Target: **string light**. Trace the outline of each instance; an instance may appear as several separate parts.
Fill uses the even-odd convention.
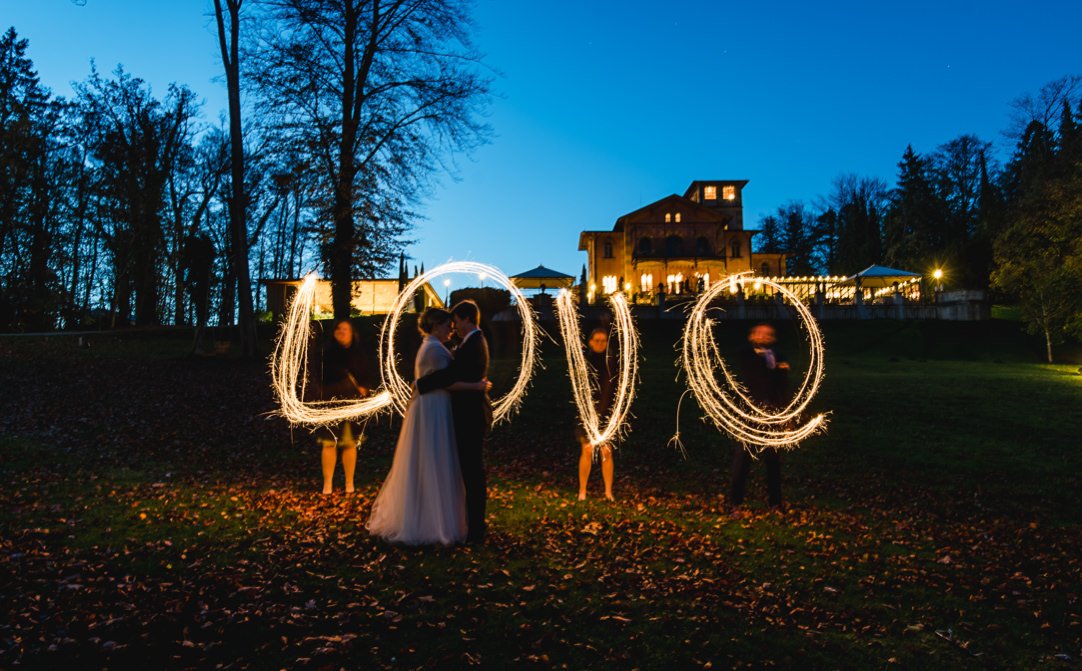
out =
[[[282,328],[271,361],[272,385],[279,401],[281,415],[294,425],[322,426],[358,419],[378,412],[388,407],[392,401],[392,396],[384,389],[364,399],[352,400],[305,402],[301,400],[305,394],[308,379],[307,372],[308,350],[310,338],[310,318],[314,302],[318,276],[311,272],[303,281],[291,303],[286,320]]]
[[[513,387],[504,395],[493,401],[493,420],[494,424],[506,418],[519,406],[528,386],[538,359],[538,328],[533,311],[526,298],[507,276],[495,267],[481,263],[461,261],[443,264],[414,278],[400,293],[385,320],[381,331],[379,351],[383,374],[384,386],[390,397],[390,401],[400,414],[405,414],[412,392],[411,385],[402,378],[397,369],[398,357],[395,348],[395,335],[402,315],[411,303],[413,294],[433,278],[452,273],[472,273],[483,279],[491,279],[509,291],[517,307],[523,328],[522,347],[518,377]]]
[[[802,321],[809,341],[810,355],[809,365],[798,391],[788,405],[780,410],[763,408],[750,399],[745,389],[731,373],[719,351],[712,331],[713,321],[707,315],[710,303],[728,288],[734,287],[747,273],[729,276],[729,282],[718,282],[701,296],[690,313],[683,340],[682,361],[687,376],[689,389],[694,393],[700,405],[717,427],[728,432],[747,446],[757,448],[792,448],[809,436],[825,428],[825,415],[818,414],[803,425],[791,429],[817,392],[822,379],[824,352],[822,335],[811,313],[796,295],[777,282],[764,278],[755,278],[759,282],[773,288],[789,300]],[[727,385],[720,385],[716,370],[719,370]]]
[[[588,368],[584,356],[577,312],[572,294],[565,289],[560,291],[556,302],[558,319],[567,357],[572,390],[582,424],[591,445],[595,447],[609,443],[623,431],[626,425],[625,421],[634,397],[637,374],[639,340],[625,295],[620,292],[610,294],[609,299],[614,314],[614,329],[617,340],[619,355],[619,378],[615,399],[603,430],[592,398]]]

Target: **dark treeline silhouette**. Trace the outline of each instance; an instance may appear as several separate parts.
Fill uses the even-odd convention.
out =
[[[924,155],[907,145],[898,164],[897,182],[892,189],[879,179],[846,174],[835,179],[831,192],[810,205],[795,200],[759,220],[758,252],[787,252],[789,275],[829,274],[850,275],[876,262],[926,273],[942,267],[950,287],[992,290],[996,297],[1019,305],[1032,331],[1044,337],[1048,361],[1052,362],[1052,345],[1069,335],[1082,335],[1082,86],[1082,77],[1071,76],[1052,81],[1035,94],[1015,100],[1011,125],[1004,134],[1015,147],[1005,166],[994,158],[991,143],[966,133]]]
[[[316,267],[332,277],[336,315],[348,317],[351,280],[385,273],[404,251],[420,202],[449,153],[470,149],[487,140],[489,130],[481,121],[490,82],[469,39],[468,3],[461,0],[319,2],[315,0],[214,0],[217,45],[209,33],[206,48],[219,51],[230,102],[226,117],[217,124],[206,121],[198,97],[184,85],[172,84],[161,98],[122,65],[106,76],[94,67],[69,100],[54,96],[39,81],[25,40],[11,27],[0,38],[0,329],[22,331],[168,324],[239,325],[244,354],[254,354],[254,318],[263,308],[259,279],[297,276]]]

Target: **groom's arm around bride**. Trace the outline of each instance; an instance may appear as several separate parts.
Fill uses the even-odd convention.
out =
[[[485,509],[487,497],[486,481],[483,463],[483,444],[492,422],[491,404],[486,391],[454,391],[451,397],[457,447],[466,495],[469,542],[481,542],[485,533]],[[484,335],[478,327],[481,312],[473,301],[462,301],[451,309],[455,331],[462,340],[454,353],[454,359],[450,366],[420,378],[416,382],[418,390],[422,395],[438,389],[444,389],[457,382],[478,382],[486,379],[489,360],[489,350]]]

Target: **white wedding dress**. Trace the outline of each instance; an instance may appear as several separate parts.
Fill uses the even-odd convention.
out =
[[[439,390],[413,398],[406,413],[399,436],[391,469],[376,498],[366,527],[371,534],[392,542],[413,545],[435,544],[452,545],[463,541],[468,533],[464,489],[456,446],[449,391]],[[437,338],[426,336],[417,354],[414,373],[417,378],[450,365],[453,356]]]

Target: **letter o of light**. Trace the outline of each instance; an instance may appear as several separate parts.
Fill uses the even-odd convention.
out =
[[[515,301],[522,322],[523,336],[519,375],[513,387],[501,397],[493,401],[493,422],[498,423],[517,408],[529,384],[537,358],[538,329],[533,311],[525,297],[504,273],[492,266],[474,262],[459,261],[443,264],[416,277],[403,289],[385,320],[380,339],[380,359],[383,371],[384,384],[393,404],[400,414],[405,414],[411,394],[411,385],[404,380],[396,369],[397,357],[394,345],[395,334],[401,317],[415,292],[431,279],[450,273],[472,273],[499,284],[509,291]]]
[[[719,351],[711,328],[713,321],[707,315],[710,302],[726,291],[744,274],[739,274],[713,284],[697,301],[689,316],[683,340],[682,359],[689,386],[704,411],[718,428],[725,430],[747,446],[759,448],[792,448],[802,440],[824,428],[825,416],[821,413],[799,427],[790,428],[807,406],[818,390],[822,378],[824,349],[822,335],[812,314],[794,293],[777,283],[765,278],[756,278],[757,282],[774,288],[790,301],[805,326],[810,346],[809,366],[798,391],[788,406],[775,412],[759,406],[749,398],[741,384],[733,377]],[[719,368],[727,384],[724,388],[714,373]]]

